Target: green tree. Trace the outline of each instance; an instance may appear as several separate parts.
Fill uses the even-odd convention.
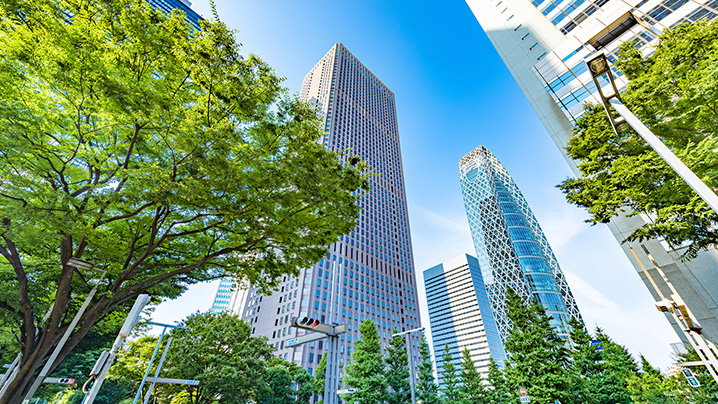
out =
[[[63,360],[95,324],[118,307],[128,306],[140,292],[161,298],[177,298],[190,284],[233,275],[267,292],[285,275],[311,265],[327,253],[325,247],[353,229],[359,209],[356,200],[369,185],[357,157],[336,155],[316,141],[323,135],[318,115],[310,107],[287,97],[272,69],[255,56],[242,57],[233,33],[220,21],[202,23],[202,31],[193,31],[180,12],[165,15],[142,0],[22,0],[0,3],[0,183],[0,308],[9,318],[25,360],[2,402],[18,404],[33,381],[33,375],[63,334],[98,274],[68,266],[70,257],[83,258],[106,270],[108,275],[58,358]],[[42,328],[37,324],[52,304],[51,316]]]
[[[602,384],[602,371],[601,364],[602,356],[600,351],[601,346],[593,342],[594,341],[586,329],[584,324],[575,318],[571,318],[569,324],[571,328],[570,337],[572,343],[571,354],[571,361],[568,368],[570,380],[570,395],[572,400],[578,403],[595,404],[601,402],[597,396],[597,385]]]
[[[355,393],[345,395],[341,398],[348,402],[357,402],[361,404],[380,404],[386,401],[388,394],[387,390],[388,384],[385,374],[385,364],[381,349],[381,342],[375,324],[372,320],[367,319],[358,327],[362,338],[355,342],[350,362],[346,366],[343,380],[346,385],[358,389]]]
[[[176,329],[171,332],[173,340],[160,376],[165,377],[200,380],[199,386],[181,386],[169,385],[163,386],[158,394],[166,402],[177,400],[190,404],[214,403],[219,397],[225,403],[245,403],[251,400],[258,401],[263,391],[260,386],[276,387],[280,391],[282,386],[288,386],[295,377],[290,369],[271,356],[275,349],[266,342],[266,337],[251,337],[251,326],[234,315],[224,313],[218,315],[206,313],[189,315],[181,324],[186,330]],[[156,342],[155,338],[146,338],[138,341],[127,354],[121,355],[112,370],[112,378],[130,378],[139,382],[147,366]],[[282,390],[276,394],[283,397],[283,393],[292,394]],[[167,343],[166,337],[163,345]]]
[[[315,380],[306,370],[295,363],[283,359],[279,357],[272,357],[267,364],[268,368],[261,388],[258,393],[257,404],[282,404],[290,402],[300,404],[308,404],[315,390]]]
[[[325,351],[322,356],[320,360],[316,369],[316,373],[315,394],[323,396],[325,389],[325,383],[327,360],[327,352]],[[317,402],[317,404],[323,403],[323,399]]]
[[[496,362],[493,357],[489,359],[489,364],[488,377],[489,387],[486,392],[486,402],[494,404],[507,404],[515,402],[515,390],[508,383],[503,372]]]
[[[602,106],[589,106],[577,123],[566,149],[570,157],[579,161],[580,178],[565,180],[560,186],[568,201],[589,210],[591,223],[606,223],[621,212],[649,215],[652,219],[628,236],[626,240],[642,240],[647,238],[662,237],[672,245],[690,244],[685,253],[685,258],[693,258],[700,249],[718,244],[718,217],[654,151],[632,130],[616,135],[610,126]],[[622,97],[623,102],[712,189],[718,188],[718,155],[714,151],[718,146],[718,123],[716,119],[718,98],[718,76],[714,73],[718,62],[718,19],[699,21],[693,25],[681,24],[662,34],[654,51],[645,56],[629,42],[622,44],[616,65],[630,81]]]
[[[595,338],[601,345],[600,380],[594,384],[595,388],[595,394],[599,403],[614,404],[627,404],[632,402],[627,388],[628,379],[637,374],[638,369],[634,359],[626,348],[616,343],[598,327],[595,332]]]
[[[545,309],[533,299],[527,304],[520,296],[509,287],[506,294],[506,302],[507,314],[512,324],[505,342],[504,346],[509,358],[504,372],[507,382],[515,391],[520,387],[526,388],[532,401],[541,404],[552,404],[557,400],[567,402],[568,376],[565,367],[568,359],[564,341],[557,335],[550,323],[550,316],[546,315]]]
[[[442,401],[447,404],[458,404],[461,398],[461,391],[459,375],[457,372],[448,344],[444,345],[442,360],[442,369],[443,387],[442,392],[443,394]]]
[[[265,381],[266,385],[262,386],[263,387],[258,394],[257,403],[262,404],[285,404],[293,401],[293,396],[291,388],[292,378],[289,369],[283,366],[274,366],[266,369]]]
[[[461,387],[461,398],[460,402],[463,404],[478,404],[484,402],[486,395],[486,389],[483,383],[483,378],[476,368],[475,364],[467,346],[462,350],[461,357],[461,371],[460,375]]]
[[[436,384],[433,373],[433,363],[431,357],[431,353],[423,331],[422,333],[422,340],[419,348],[421,361],[418,367],[419,373],[416,388],[417,399],[422,400],[424,404],[439,404],[441,401],[438,396],[438,387]]]
[[[405,337],[399,336],[393,336],[387,348],[387,355],[386,360],[387,368],[385,373],[388,385],[391,391],[387,399],[387,404],[409,404],[411,401],[411,395],[409,377],[409,369],[408,356]],[[392,331],[397,334],[397,328]]]

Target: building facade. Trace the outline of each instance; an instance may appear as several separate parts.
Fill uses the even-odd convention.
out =
[[[221,278],[219,286],[212,305],[210,309],[210,313],[215,314],[226,312],[239,312],[244,306],[248,298],[249,288],[239,286],[234,278]]]
[[[185,20],[196,29],[200,30],[200,23],[204,18],[191,9],[191,3],[187,0],[148,0],[149,4],[158,9],[170,15],[174,9],[175,9],[185,12]]]
[[[481,271],[501,339],[505,341],[511,325],[506,313],[505,297],[508,286],[526,299],[535,298],[552,318],[551,323],[559,335],[566,338],[571,330],[568,324],[570,317],[582,319],[574,298],[549,244],[538,222],[525,199],[509,174],[492,153],[482,145],[460,159],[460,180],[469,224]]]
[[[590,55],[605,51],[610,62],[614,61],[620,44],[627,41],[634,41],[637,47],[650,51],[650,46],[661,32],[680,23],[715,17],[718,13],[718,0],[467,0],[467,3],[574,173],[580,175],[575,162],[566,156],[564,148],[572,134],[573,125],[583,112],[583,103],[599,104],[600,100],[584,61]],[[641,245],[645,246],[679,292],[702,326],[707,337],[714,341],[718,339],[718,283],[711,280],[718,279],[718,252],[714,249],[702,251],[696,259],[686,262],[679,260],[684,250],[656,239],[640,242],[622,243],[621,246],[641,278],[654,296],[658,297],[641,267],[645,266],[651,279],[661,279]],[[651,218],[644,216],[619,216],[608,225],[615,238],[620,242]],[[626,87],[626,78],[614,69],[619,87]],[[664,294],[670,295],[669,289],[659,282]],[[678,334],[683,335],[677,325],[673,324]]]
[[[347,323],[349,332],[340,336],[338,357],[340,374],[350,357],[354,343],[359,337],[359,324],[370,318],[377,324],[380,337],[386,346],[394,329],[402,331],[420,327],[420,322],[413,260],[394,94],[367,68],[341,44],[335,44],[305,77],[300,95],[302,99],[313,103],[324,118],[325,135],[320,141],[330,150],[340,152],[349,149],[369,164],[375,175],[370,177],[371,190],[364,194],[360,202],[362,209],[354,231],[342,237],[340,241],[328,247],[327,256],[311,268],[302,269],[299,277],[286,277],[273,295],[263,296],[250,289],[246,304],[237,312],[253,326],[255,335],[265,335],[277,349],[277,354],[314,372],[326,348],[326,341],[316,341],[300,346],[288,347],[284,345],[287,340],[306,333],[290,326],[291,318],[307,316],[325,322]],[[412,337],[412,344],[418,348],[418,337]]]
[[[456,369],[461,369],[461,354],[464,349],[468,349],[477,371],[486,379],[488,375],[489,362],[492,357],[497,363],[502,364],[506,357],[482,275],[478,260],[471,255],[465,254],[423,271],[428,308],[433,349],[440,387],[443,388],[444,384],[442,372],[444,347],[448,345],[450,354]]]

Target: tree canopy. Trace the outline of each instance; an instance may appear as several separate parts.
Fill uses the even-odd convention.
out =
[[[100,289],[59,358],[65,357],[91,327],[116,308],[130,303],[140,292],[161,298],[176,298],[191,284],[228,275],[247,281],[266,292],[284,275],[297,273],[326,255],[326,246],[354,228],[359,208],[355,200],[368,185],[360,159],[327,151],[317,140],[323,135],[316,112],[296,99],[286,96],[279,77],[259,57],[242,55],[233,33],[220,21],[203,21],[201,31],[194,31],[179,11],[167,15],[142,0],[103,0],[84,2],[64,0],[19,0],[0,4],[0,176],[0,311],[13,322],[23,359],[20,371],[4,401],[18,403],[39,365],[56,343],[99,274],[67,265],[71,257],[86,259],[107,272]],[[53,305],[45,328],[37,323]]]
[[[612,130],[602,106],[587,106],[584,114],[578,121],[566,149],[569,156],[579,162],[580,178],[568,179],[559,185],[568,201],[589,210],[591,223],[606,223],[622,211],[630,215],[645,214],[652,220],[628,236],[629,241],[661,237],[675,247],[690,244],[684,253],[685,258],[693,258],[700,249],[718,244],[718,216],[632,129],[617,136]],[[622,101],[690,168],[713,190],[718,189],[718,116],[718,19],[699,21],[693,25],[682,24],[661,34],[653,52],[646,56],[630,42],[622,44],[616,66],[629,80],[628,88],[621,94]]]
[[[346,366],[343,380],[346,385],[358,389],[355,393],[346,394],[342,399],[349,402],[357,402],[361,404],[382,404],[388,398],[388,383],[385,374],[385,361],[381,352],[381,343],[376,325],[370,318],[360,324],[361,339],[355,342],[350,362]]]

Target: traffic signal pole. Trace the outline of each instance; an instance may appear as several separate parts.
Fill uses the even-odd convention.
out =
[[[313,333],[303,335],[289,340],[285,343],[285,347],[296,346],[321,339],[328,338],[327,347],[327,363],[325,373],[325,386],[323,398],[324,404],[338,404],[339,398],[337,393],[338,389],[338,363],[339,335],[347,332],[347,324],[343,324],[339,325],[336,320],[338,316],[334,315],[335,305],[335,300],[338,296],[339,280],[341,272],[340,265],[334,262],[333,266],[329,308],[329,313],[327,319],[327,323],[320,323],[318,319],[307,317],[300,319],[296,318],[292,318],[290,327],[293,327],[313,331]]]

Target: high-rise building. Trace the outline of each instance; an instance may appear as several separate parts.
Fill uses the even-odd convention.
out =
[[[185,20],[196,29],[200,30],[200,23],[204,18],[191,9],[191,3],[187,0],[148,0],[149,4],[156,8],[161,10],[167,14],[171,14],[172,10],[177,9],[185,13]]]
[[[637,47],[649,51],[658,34],[679,23],[717,17],[718,0],[693,1],[682,0],[466,0],[472,11],[576,176],[580,174],[575,162],[566,156],[564,148],[572,134],[573,125],[583,112],[583,102],[601,103],[584,61],[588,56],[605,51],[610,62],[616,61],[618,46],[625,41],[634,41]],[[718,338],[718,283],[718,251],[711,249],[700,252],[697,258],[687,262],[680,259],[683,249],[658,240],[647,240],[640,242],[627,242],[620,245],[653,295],[658,297],[640,266],[645,266],[653,279],[661,279],[654,266],[641,247],[645,246],[679,292],[701,324],[706,335],[715,342]],[[619,242],[652,218],[644,215],[629,217],[623,215],[611,221],[609,228]],[[619,86],[625,87],[626,79],[614,68]],[[678,334],[683,335],[677,325],[673,324]],[[663,294],[670,295],[666,287]],[[640,262],[636,258],[631,250],[635,251]]]
[[[526,299],[535,298],[552,318],[550,322],[560,336],[567,337],[570,330],[568,323],[570,317],[582,319],[575,300],[549,244],[538,222],[522,194],[510,175],[492,153],[482,145],[460,159],[460,178],[466,211],[474,244],[496,323],[501,338],[505,341],[511,325],[506,313],[505,302],[506,288],[510,287]]]
[[[363,196],[360,202],[362,209],[354,231],[342,237],[340,241],[328,247],[327,256],[313,267],[302,269],[298,277],[286,277],[273,295],[263,296],[250,289],[247,303],[238,313],[253,326],[255,335],[265,335],[277,349],[277,354],[313,371],[326,348],[326,341],[316,341],[300,346],[287,347],[284,342],[306,332],[290,327],[291,318],[307,316],[325,322],[332,321],[348,324],[348,332],[340,337],[338,356],[340,371],[349,358],[355,342],[360,335],[358,331],[361,322],[370,318],[377,324],[380,337],[385,344],[390,340],[393,329],[404,331],[420,326],[416,287],[394,95],[376,76],[341,44],[336,44],[330,50],[305,77],[301,91],[301,98],[312,102],[324,117],[325,136],[321,140],[328,149],[339,152],[349,149],[368,163],[377,175],[371,177],[371,190]],[[418,347],[418,337],[414,336],[411,343]]]
[[[489,361],[492,357],[497,363],[502,364],[506,357],[503,346],[492,311],[478,260],[471,255],[465,254],[423,271],[429,315],[432,342],[440,387],[444,385],[443,375],[441,371],[444,363],[444,348],[447,344],[456,369],[461,369],[461,354],[464,349],[468,349],[477,371],[487,378]]]
[[[234,278],[229,277],[220,279],[220,283],[212,305],[210,309],[210,313],[217,314],[224,312],[238,312],[245,306],[248,296],[248,288],[239,286]]]

